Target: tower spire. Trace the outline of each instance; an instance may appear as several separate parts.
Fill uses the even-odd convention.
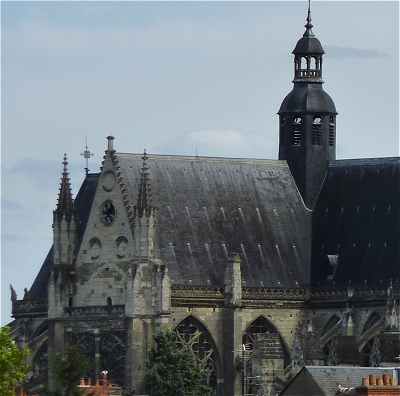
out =
[[[311,16],[311,0],[308,0],[308,13],[307,15],[305,27],[306,29],[305,34],[304,32],[303,37],[313,37],[314,35],[312,31],[313,26]]]
[[[335,119],[337,114],[334,102],[328,94],[323,90],[322,68],[324,51],[320,41],[314,34],[312,30],[313,26],[311,16],[311,1],[309,0],[304,34],[297,42],[293,51],[294,59],[294,70],[293,89],[284,99],[279,110],[280,120],[280,130],[279,159],[287,161],[305,204],[309,208],[313,208],[317,199],[328,168],[328,163],[335,159],[336,143]]]
[[[59,217],[66,215],[67,219],[71,217],[73,210],[73,201],[69,176],[67,155],[65,152],[62,164],[63,164],[63,169],[60,186],[57,205],[55,212]]]
[[[151,209],[151,199],[152,197],[151,192],[151,188],[149,174],[149,168],[147,163],[148,157],[145,149],[142,158],[143,161],[142,164],[140,182],[137,203],[135,207],[135,210],[139,217],[142,217],[144,213],[149,216]]]

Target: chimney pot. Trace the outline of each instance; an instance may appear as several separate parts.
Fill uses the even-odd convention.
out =
[[[387,377],[390,377],[386,374],[383,374],[383,385],[388,386],[389,384],[389,378]]]
[[[369,385],[371,386],[375,385],[375,380],[374,375],[370,374],[372,375],[369,375]]]

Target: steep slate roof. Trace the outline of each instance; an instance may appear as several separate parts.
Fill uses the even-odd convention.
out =
[[[156,230],[158,246],[161,258],[168,266],[173,283],[183,284],[223,286],[224,275],[227,259],[226,253],[238,252],[242,257],[242,272],[247,286],[282,286],[291,287],[308,282],[307,270],[303,266],[309,259],[308,246],[310,214],[304,205],[285,161],[202,157],[149,155],[148,163],[151,183],[153,205],[159,208]],[[122,175],[127,182],[132,205],[136,204],[143,155],[116,153]]]
[[[329,94],[322,89],[322,84],[308,84],[299,82],[294,85],[292,90],[284,99],[277,114],[292,113],[337,113],[335,105]]]
[[[332,271],[332,267],[328,263],[327,255],[339,254],[339,261],[334,279],[337,284],[350,282],[362,284],[366,279],[369,284],[377,283],[381,280],[386,282],[391,278],[399,278],[400,256],[400,158],[387,158],[343,160],[335,161],[329,166],[328,175],[317,204],[313,220],[313,250],[312,277],[314,285],[325,283],[327,277]]]
[[[340,366],[305,366],[300,371],[286,386],[279,396],[297,396],[301,395],[314,396],[334,396],[339,384],[345,387],[357,387],[362,385],[362,378],[370,375],[379,376],[386,374],[396,377],[396,369],[392,368],[364,367]]]
[[[98,174],[90,174],[86,176],[76,197],[74,204],[77,211],[80,223],[80,239],[86,226],[86,225],[96,189],[98,177]],[[47,299],[47,285],[49,276],[53,266],[53,247],[51,247],[42,265],[40,270],[31,287],[29,293],[30,298],[35,299]]]

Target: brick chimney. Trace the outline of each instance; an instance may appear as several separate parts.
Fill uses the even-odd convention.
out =
[[[362,379],[362,383],[363,387],[367,388],[367,396],[400,396],[400,386],[396,378],[391,375],[387,374],[382,374],[384,375],[378,376],[370,375]]]

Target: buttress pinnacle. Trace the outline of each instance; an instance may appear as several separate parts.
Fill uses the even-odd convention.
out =
[[[138,195],[137,203],[135,207],[135,211],[140,218],[144,214],[149,215],[152,209],[151,204],[152,197],[149,173],[149,168],[147,163],[148,157],[145,149],[144,151],[142,159],[143,160],[142,164],[140,180]]]
[[[68,168],[67,154],[64,154],[64,158],[62,163],[63,165],[63,169],[60,186],[57,205],[55,212],[60,218],[63,215],[65,215],[67,219],[70,219],[73,213],[74,208],[74,204],[72,196]]]

